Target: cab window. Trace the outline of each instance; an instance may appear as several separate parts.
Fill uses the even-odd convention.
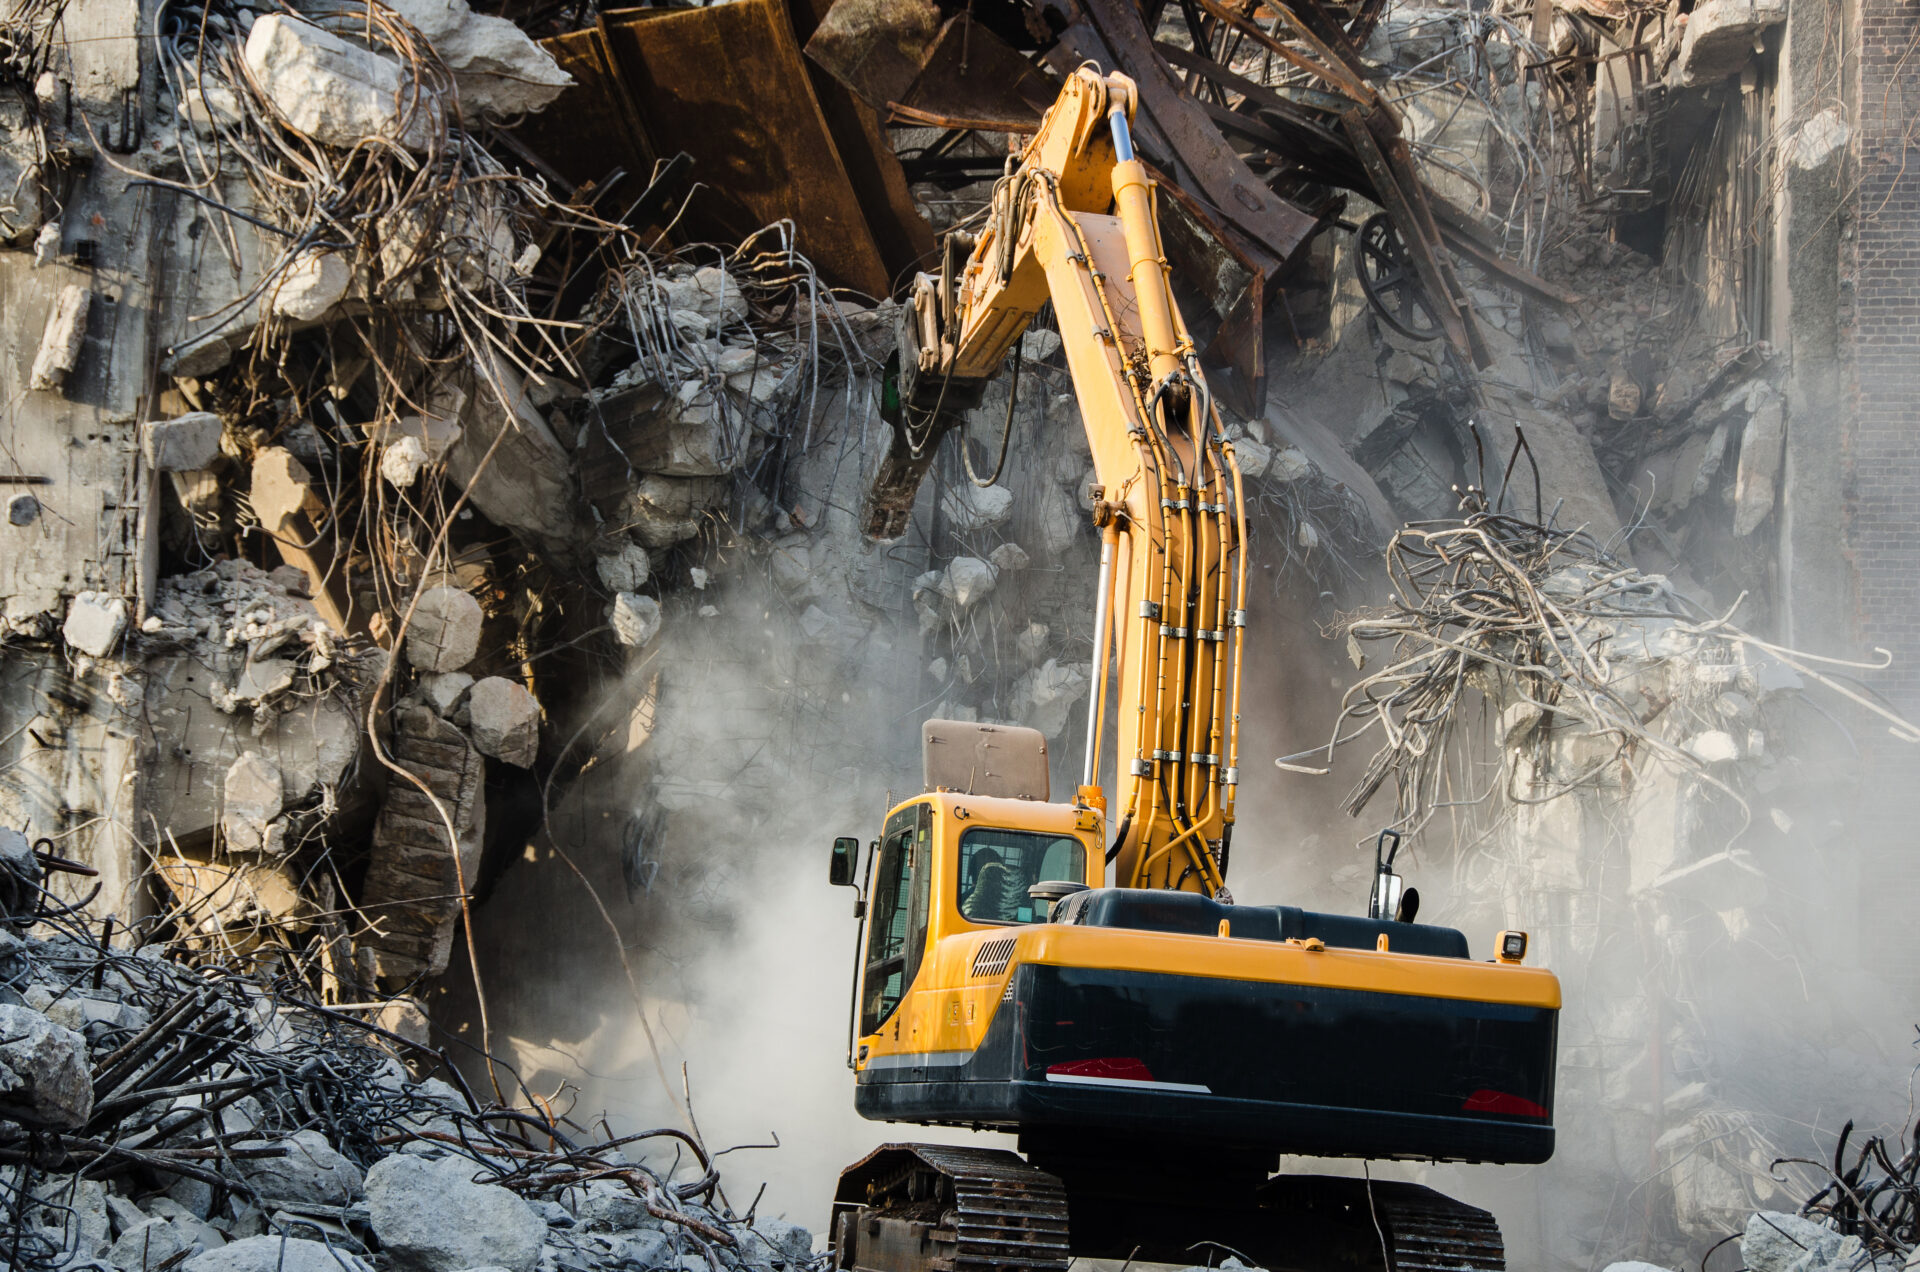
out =
[[[925,948],[931,876],[930,817],[925,815],[925,806],[914,806],[889,819],[875,871],[863,981],[861,1033],[874,1034],[891,1015],[915,977]]]
[[[1075,837],[1000,829],[978,828],[966,831],[961,840],[959,855],[959,908],[964,918],[977,923],[1029,923],[1045,917],[1043,906],[1028,895],[1030,885],[1048,881],[1085,881],[1085,854],[1083,844]]]

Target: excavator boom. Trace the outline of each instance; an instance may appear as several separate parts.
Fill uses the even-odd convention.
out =
[[[1233,819],[1240,651],[1245,619],[1244,523],[1238,470],[1173,294],[1155,217],[1153,181],[1131,149],[1128,121],[1137,96],[1130,80],[1081,68],[995,191],[993,212],[962,263],[918,280],[902,325],[898,439],[876,483],[868,524],[882,527],[903,492],[910,507],[915,468],[1004,364],[1005,356],[1046,302],[1053,305],[1100,489],[1094,510],[1103,543],[1083,797],[1101,801],[1101,745],[1111,649],[1117,683],[1114,748],[1120,810],[1112,844],[1117,880],[1126,886],[1183,889],[1212,896],[1222,888]]]

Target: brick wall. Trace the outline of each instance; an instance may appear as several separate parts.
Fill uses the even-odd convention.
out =
[[[1893,668],[1866,679],[1911,718],[1920,719],[1920,9],[1908,0],[1860,0],[1858,152],[1860,184],[1855,207],[1856,236],[1851,264],[1856,287],[1850,336],[1856,406],[1847,444],[1846,547],[1856,573],[1856,632],[1863,647],[1884,646],[1896,658]],[[1895,743],[1879,728],[1861,739],[1869,759],[1862,831],[1872,837],[1866,861],[1875,884],[1865,895],[1868,922],[1907,922],[1911,901],[1920,895],[1920,854],[1912,850],[1914,828],[1920,825],[1920,749]]]

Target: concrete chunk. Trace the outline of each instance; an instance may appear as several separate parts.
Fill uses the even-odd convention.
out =
[[[474,744],[482,753],[523,768],[531,766],[538,751],[540,712],[539,702],[523,686],[500,677],[488,677],[475,683],[469,693],[468,705],[471,734]]]
[[[27,1007],[0,1004],[0,1114],[30,1124],[71,1130],[84,1124],[93,1112],[93,1094],[86,1042],[80,1034],[57,1024],[44,1015]]]
[[[1837,1233],[1801,1216],[1775,1212],[1758,1212],[1750,1217],[1740,1241],[1741,1258],[1749,1272],[1785,1272],[1805,1258],[1813,1268],[1823,1266],[1839,1248],[1844,1239]]]
[[[419,678],[422,699],[441,716],[449,716],[474,682],[474,677],[463,672],[430,673]]]
[[[74,596],[61,631],[68,645],[93,657],[105,657],[114,647],[126,627],[128,612],[125,599],[104,593],[84,591]]]
[[[183,1265],[182,1272],[369,1272],[368,1264],[344,1250],[336,1250],[321,1242],[275,1235],[262,1235],[236,1241],[193,1257]]]
[[[475,14],[465,0],[398,0],[392,7],[425,36],[437,55],[454,74],[462,112],[470,117],[483,112],[504,118],[545,108],[573,81],[549,53],[506,18]]]
[[[1680,87],[1714,83],[1742,70],[1752,58],[1762,33],[1787,18],[1787,0],[1703,0],[1689,13],[1680,53],[1669,75]]]
[[[597,556],[595,562],[596,571],[603,585],[613,592],[634,592],[647,581],[650,573],[650,559],[646,549],[637,544],[629,542],[621,545],[617,551]]]
[[[408,489],[416,482],[421,471],[429,461],[427,449],[418,436],[404,435],[382,449],[380,460],[380,472],[383,479],[398,489]]]
[[[160,472],[182,472],[202,470],[211,466],[218,457],[223,426],[218,416],[210,412],[192,412],[172,419],[146,422],[142,430],[143,451],[150,467]]]
[[[1735,505],[1734,532],[1739,538],[1748,535],[1768,517],[1773,509],[1785,438],[1784,402],[1771,393],[1758,403],[1743,429],[1736,471],[1734,493]]]
[[[275,851],[284,846],[284,837],[274,835],[270,824],[283,810],[283,777],[277,765],[256,751],[249,751],[237,758],[229,767],[224,781],[221,821],[222,833],[228,848],[243,851]]]
[[[179,1253],[195,1250],[196,1243],[167,1219],[149,1219],[130,1228],[119,1237],[107,1254],[107,1262],[124,1272],[154,1272]]]
[[[609,609],[608,620],[618,642],[629,647],[642,647],[649,643],[657,633],[662,623],[662,615],[658,602],[650,597],[630,592],[622,592],[617,594]]]
[[[44,329],[41,343],[30,372],[30,387],[35,390],[57,391],[63,388],[67,377],[76,365],[84,339],[91,294],[80,285],[68,285],[59,293]]]
[[[324,144],[348,148],[378,138],[397,141],[413,150],[424,150],[431,132],[442,127],[433,94],[407,84],[399,62],[355,45],[305,20],[277,13],[258,18],[249,34],[244,53],[246,65],[270,103],[288,126]]]
[[[960,557],[949,563],[939,590],[962,611],[969,609],[992,590],[997,580],[997,569],[987,561],[973,557]]]
[[[501,1186],[475,1183],[476,1164],[459,1156],[433,1161],[401,1152],[376,1163],[365,1178],[369,1218],[383,1249],[402,1267],[423,1272],[457,1272],[483,1266],[502,1267],[511,1272],[532,1272],[547,1232],[546,1224],[525,1201]]]
[[[462,589],[450,586],[439,586],[425,590],[414,609],[406,640],[407,657],[417,669],[430,672],[456,671],[465,666],[476,655],[484,615],[478,602]]]
[[[247,1181],[265,1198],[328,1205],[344,1205],[360,1192],[363,1174],[353,1163],[336,1151],[320,1131],[306,1129],[273,1144],[288,1149],[286,1156],[243,1160],[239,1165]]]
[[[302,322],[319,320],[346,296],[352,282],[352,271],[344,258],[335,251],[311,251],[303,254],[286,269],[273,289],[271,305],[276,314]]]

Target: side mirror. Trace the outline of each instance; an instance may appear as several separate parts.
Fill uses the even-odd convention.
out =
[[[1388,829],[1381,832],[1376,844],[1376,865],[1374,882],[1369,904],[1369,918],[1377,920],[1389,920],[1397,917],[1401,905],[1403,880],[1392,868],[1400,843],[1401,836],[1398,832]]]
[[[833,843],[829,880],[832,886],[854,886],[859,844],[857,837],[837,837]]]

